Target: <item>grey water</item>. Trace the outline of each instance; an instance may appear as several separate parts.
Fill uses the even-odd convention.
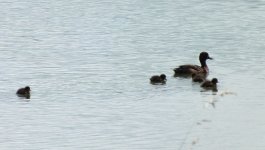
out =
[[[222,150],[226,149],[235,150],[265,150],[265,119],[264,90],[265,73],[264,69],[265,59],[265,2],[257,0],[250,1],[246,0],[225,1],[207,0],[168,0],[160,1],[156,0],[136,1],[126,0],[114,1],[104,0],[100,1],[90,0],[60,1],[45,0],[36,1],[0,0],[0,71],[0,150],[50,150],[69,149],[110,150]],[[199,64],[198,56],[201,51],[207,51],[214,60],[207,61],[210,70],[209,79],[215,77],[219,80],[217,93],[202,90],[199,84],[192,83],[190,79],[178,78],[173,77],[173,68],[183,64]],[[153,85],[149,83],[150,76],[166,73],[168,82],[164,85]],[[16,89],[29,85],[32,91],[30,100],[15,96]]]

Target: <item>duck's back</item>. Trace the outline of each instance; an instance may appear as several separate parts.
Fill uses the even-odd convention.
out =
[[[177,68],[174,69],[175,75],[187,74],[192,75],[190,74],[198,72],[203,69],[199,66],[197,65],[186,64],[188,65],[182,65]]]
[[[21,95],[29,95],[30,93],[30,91],[26,88],[21,88],[17,90],[16,94]]]
[[[214,86],[213,85],[211,81],[206,81],[202,83],[201,87],[206,87],[204,88],[210,87]]]
[[[26,94],[26,90],[23,88],[21,88],[17,90],[16,94],[21,94],[22,95]]]
[[[154,75],[156,76],[152,76],[150,79],[151,82],[157,82],[155,83],[160,82],[161,82],[161,80],[160,76]]]
[[[200,86],[203,88],[207,90],[211,90],[215,92],[218,92],[217,85],[216,83],[212,83],[211,81],[206,81]]]
[[[196,70],[200,68],[201,67],[197,65],[187,64],[185,65],[181,65],[177,68],[186,69],[195,69]]]

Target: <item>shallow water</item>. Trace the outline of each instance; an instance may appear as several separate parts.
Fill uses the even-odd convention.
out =
[[[1,70],[0,141],[0,149],[28,149],[85,149],[96,150],[109,149],[122,150],[127,149],[148,150],[184,150],[188,149],[205,150],[221,150],[225,149],[242,150],[256,149],[261,150],[265,148],[263,133],[265,129],[264,108],[264,65],[265,47],[264,17],[265,1],[236,1],[230,2],[208,1],[140,1],[119,1],[115,2],[105,1],[33,1],[24,2],[13,0],[11,1],[0,1],[0,48]],[[207,62],[210,69],[209,78],[217,77],[219,81],[218,93],[203,91],[198,84],[193,84],[190,79],[174,78],[172,69],[179,65],[187,63],[198,64],[198,54],[202,51],[207,51],[214,59]],[[152,75],[166,73],[168,80],[166,85],[155,85],[149,84],[149,79]],[[31,100],[21,99],[15,95],[16,89],[29,85],[32,90]]]

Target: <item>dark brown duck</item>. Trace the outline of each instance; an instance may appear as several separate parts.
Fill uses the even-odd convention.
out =
[[[199,73],[206,74],[206,76],[209,72],[209,71],[208,67],[206,63],[206,60],[210,59],[214,59],[212,58],[211,58],[207,52],[201,52],[199,56],[199,59],[201,66],[195,65],[189,65],[191,64],[183,65],[179,66],[179,67],[174,69],[175,77],[188,77],[192,75],[193,74]]]

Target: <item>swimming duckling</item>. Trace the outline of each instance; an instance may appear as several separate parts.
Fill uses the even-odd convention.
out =
[[[166,83],[166,79],[167,81],[166,76],[165,74],[161,74],[160,76],[156,75],[155,75],[150,78],[150,82],[153,84],[158,83],[162,83],[162,84]]]
[[[18,89],[16,93],[19,97],[23,97],[30,98],[30,92],[31,90],[29,86],[26,86],[26,87]]]
[[[210,90],[217,91],[217,87],[218,79],[217,78],[213,78],[211,81],[207,80],[202,83],[201,87],[207,90]]]
[[[188,65],[182,65],[177,68],[174,69],[175,74],[173,75],[176,77],[188,77],[192,75],[194,73],[203,73],[207,75],[209,72],[208,65],[207,67],[206,60],[209,59],[214,59],[212,58],[211,58],[207,52],[201,52],[199,56],[199,60],[201,64],[201,66],[196,65],[192,65],[186,64]]]

